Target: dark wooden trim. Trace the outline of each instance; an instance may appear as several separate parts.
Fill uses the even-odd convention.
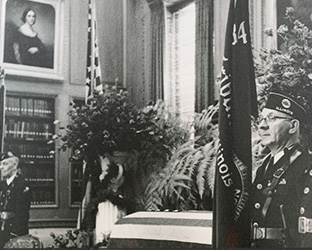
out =
[[[178,11],[178,10],[183,8],[192,3],[193,2],[195,1],[193,0],[178,0],[176,1],[172,1],[168,3],[165,3],[166,8],[167,6],[168,11],[172,13]]]
[[[163,6],[164,3],[163,0],[146,0],[151,10],[152,9],[157,8]]]
[[[77,224],[77,220],[75,219],[35,219],[31,219],[29,222],[29,229],[36,228],[76,228]]]

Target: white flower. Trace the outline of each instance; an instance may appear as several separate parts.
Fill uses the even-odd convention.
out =
[[[53,135],[52,138],[54,140],[58,139],[60,137],[57,135]]]
[[[102,181],[105,177],[107,175],[107,171],[103,171],[99,177],[99,180]]]

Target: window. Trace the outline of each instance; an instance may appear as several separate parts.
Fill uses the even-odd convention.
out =
[[[196,19],[195,12],[195,3],[193,2],[173,12],[167,11],[166,16],[166,43],[165,70],[164,93],[164,99],[176,113],[184,119],[188,119],[191,118],[195,110],[195,25]]]

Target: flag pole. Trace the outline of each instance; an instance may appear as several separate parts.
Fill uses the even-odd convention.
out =
[[[4,79],[5,79],[5,74],[4,69],[0,67],[0,74],[1,84],[0,89],[1,107],[1,139],[0,151],[3,152],[4,148],[4,144],[5,128],[5,115],[6,97],[6,91]]]
[[[95,26],[94,22],[95,14],[95,9],[94,0],[90,0],[91,2],[91,97],[94,97],[94,93],[95,85],[94,87],[95,81],[94,72],[95,64],[94,66],[95,58],[95,53],[94,49],[95,39]]]

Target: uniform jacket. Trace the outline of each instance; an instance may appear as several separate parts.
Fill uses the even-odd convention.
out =
[[[312,220],[312,167],[310,167],[310,169],[305,172],[305,179],[303,180],[304,184],[302,191],[299,209],[298,212],[299,212],[299,216],[302,217]],[[311,248],[312,246],[312,230],[311,232],[301,233],[300,235],[300,239],[301,247]],[[312,224],[310,223],[309,227],[311,231],[312,229]]]
[[[293,240],[297,239],[298,214],[300,199],[304,184],[302,180],[309,165],[308,155],[299,148],[300,153],[289,166],[283,175],[279,179],[278,183],[272,191],[272,199],[270,204],[268,207],[265,217],[263,215],[263,208],[267,198],[267,196],[263,191],[267,186],[271,185],[275,171],[281,167],[287,160],[287,156],[285,155],[275,163],[275,164],[265,171],[265,167],[266,167],[271,157],[267,157],[257,171],[253,186],[252,202],[251,206],[252,212],[251,216],[253,224],[257,223],[259,227],[272,228],[285,228],[282,217],[283,212],[286,224],[286,228],[291,229]],[[294,156],[295,150],[293,150],[289,153]]]
[[[11,212],[15,213],[15,217],[6,221],[3,226],[3,222],[1,219],[0,228],[0,235],[1,241],[6,241],[13,235],[24,235],[28,234],[29,208],[30,210],[31,195],[30,191],[26,184],[24,178],[20,175],[18,173],[8,187],[5,181],[0,181],[0,212]]]

